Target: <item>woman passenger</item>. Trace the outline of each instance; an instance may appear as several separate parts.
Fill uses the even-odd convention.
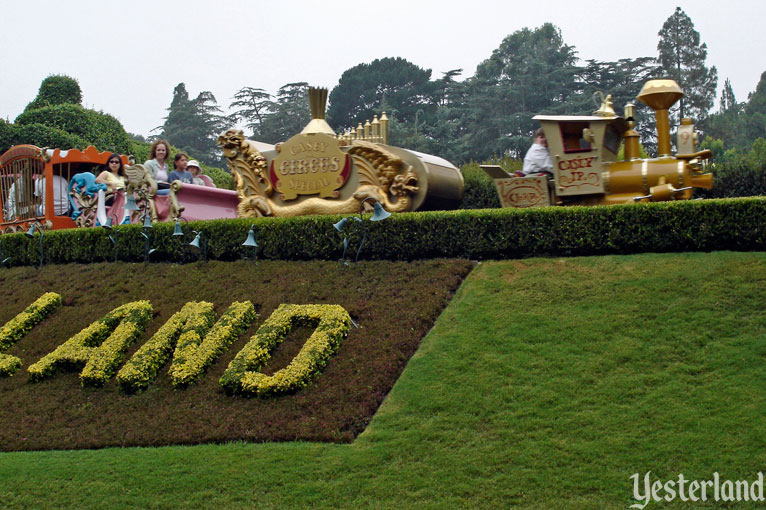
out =
[[[166,161],[169,155],[170,151],[168,142],[164,140],[157,140],[151,145],[150,154],[150,159],[143,164],[148,170],[152,177],[157,183],[159,188],[168,188],[168,181],[169,173]]]
[[[96,178],[95,182],[101,184],[107,185],[112,194],[105,200],[105,195],[103,190],[99,190],[98,195],[97,218],[97,225],[105,225],[107,218],[104,208],[113,205],[115,193],[120,190],[125,190],[127,186],[127,179],[121,157],[118,153],[114,153],[109,156],[106,167]],[[124,208],[123,213],[123,217],[120,223],[125,224],[130,222],[130,211]]]
[[[95,182],[101,184],[105,184],[109,187],[111,192],[114,193],[121,189],[125,189],[127,184],[127,179],[124,170],[123,162],[118,153],[112,153],[107,162],[106,168],[97,176]],[[107,206],[111,205],[114,199],[114,194],[107,199],[106,204]]]

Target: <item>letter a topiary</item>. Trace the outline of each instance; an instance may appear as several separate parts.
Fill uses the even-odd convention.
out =
[[[152,307],[148,301],[136,301],[119,306],[84,329],[27,369],[33,381],[38,381],[54,374],[57,369],[84,366],[80,374],[82,385],[101,386],[111,377],[125,352],[144,330],[151,317]]]

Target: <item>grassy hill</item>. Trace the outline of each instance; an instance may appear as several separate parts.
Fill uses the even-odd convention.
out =
[[[350,444],[292,442],[255,444],[236,442],[221,445],[0,453],[0,504],[9,508],[508,508],[571,509],[625,508],[635,503],[630,475],[651,471],[653,477],[707,480],[717,471],[723,479],[753,480],[766,463],[766,340],[766,254],[721,252],[485,262],[475,268],[428,334],[365,431]],[[649,503],[646,508],[692,508],[677,499],[670,503]],[[738,503],[735,508],[754,508],[760,503]]]

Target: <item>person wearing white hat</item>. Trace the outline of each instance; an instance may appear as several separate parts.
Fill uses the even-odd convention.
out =
[[[186,170],[192,174],[193,180],[193,184],[203,186],[216,187],[210,178],[201,173],[201,167],[197,160],[192,160],[187,163]]]

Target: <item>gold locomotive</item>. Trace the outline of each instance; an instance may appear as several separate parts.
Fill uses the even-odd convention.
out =
[[[713,155],[709,150],[697,151],[695,130],[691,119],[682,119],[678,130],[677,153],[672,156],[671,151],[668,109],[682,97],[683,93],[674,80],[651,80],[644,85],[637,98],[655,111],[658,141],[658,158],[644,159],[639,158],[639,135],[634,129],[634,105],[626,104],[624,117],[617,116],[613,110],[610,96],[603,98],[601,106],[592,116],[535,116],[545,132],[553,164],[553,179],[542,176],[512,177],[496,166],[488,165],[482,166],[494,179],[503,207],[535,207],[551,205],[608,205],[624,203],[691,199],[693,188],[711,189],[713,175],[704,171],[704,162]],[[617,161],[620,146],[624,141],[624,159]]]

